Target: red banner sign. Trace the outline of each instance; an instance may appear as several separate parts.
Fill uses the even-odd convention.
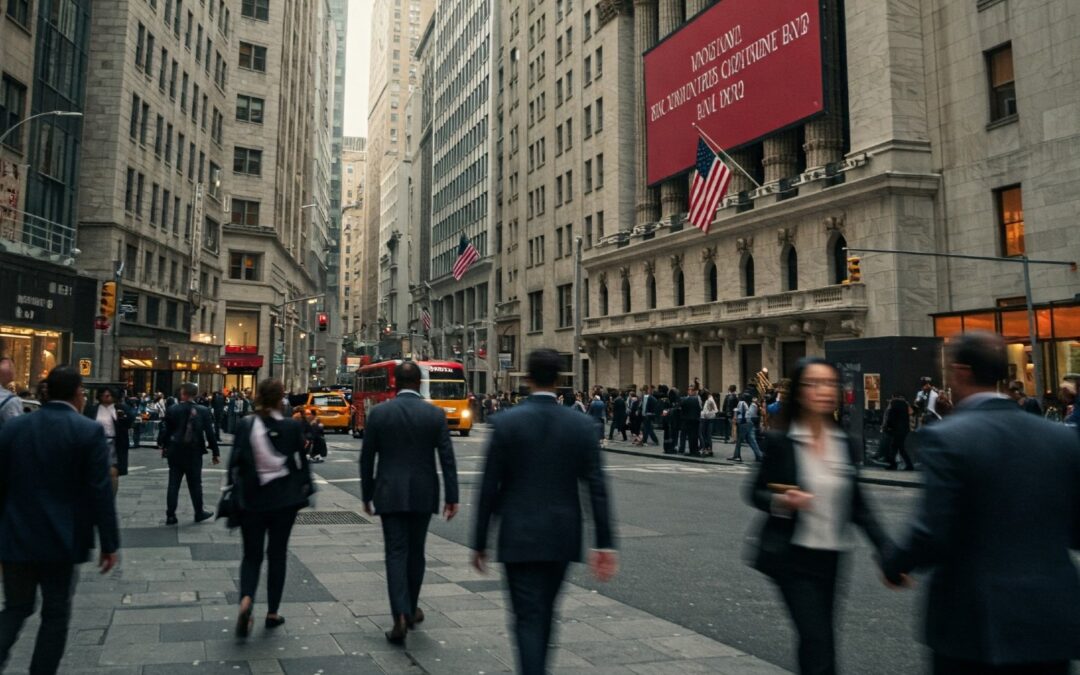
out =
[[[219,362],[221,366],[230,369],[255,369],[263,367],[264,358],[260,355],[252,356],[231,356],[221,357]]]
[[[225,354],[258,354],[258,345],[225,345]]]
[[[699,127],[727,152],[824,111],[824,90],[819,0],[725,0],[708,9],[644,55],[648,183],[653,184],[694,167]]]

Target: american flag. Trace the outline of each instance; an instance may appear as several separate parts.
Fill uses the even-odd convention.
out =
[[[463,233],[460,240],[458,252],[458,257],[453,266],[452,273],[455,280],[460,280],[472,265],[479,260],[480,256],[477,250],[465,234]]]
[[[421,311],[420,317],[422,326],[425,333],[430,332],[432,325],[432,319],[431,315],[427,309],[423,308]]]
[[[731,179],[731,171],[708,146],[704,140],[699,138],[696,162],[696,172],[691,187],[689,206],[689,219],[691,224],[707,234],[717,208],[725,194]]]

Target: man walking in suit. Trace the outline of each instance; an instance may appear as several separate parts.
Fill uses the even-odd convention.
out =
[[[435,459],[437,453],[445,487],[444,517],[449,521],[457,514],[459,500],[455,458],[444,411],[422,399],[420,394],[421,372],[416,362],[404,361],[396,366],[394,375],[398,391],[396,398],[372,408],[367,416],[360,465],[362,495],[365,511],[370,515],[378,514],[382,519],[388,592],[394,625],[385,635],[392,644],[403,644],[408,630],[425,619],[418,600],[426,568],[424,547],[431,516],[439,511],[440,491]]]
[[[130,439],[129,434],[135,415],[131,408],[122,402],[118,402],[116,394],[111,388],[106,387],[98,390],[97,403],[86,406],[85,417],[96,421],[102,426],[109,450],[110,468],[110,478],[114,496],[118,490],[119,477],[127,474]]]
[[[81,376],[75,368],[63,366],[52,369],[46,379],[49,400],[37,412],[8,420],[0,432],[0,552],[5,603],[0,616],[0,672],[25,620],[33,613],[39,586],[42,594],[41,622],[29,670],[34,675],[56,673],[65,649],[78,564],[88,560],[96,527],[100,543],[99,567],[104,574],[117,563],[118,529],[109,476],[109,452],[102,427],[78,413],[86,405]]]
[[[612,402],[612,420],[609,431],[608,440],[612,440],[616,431],[621,432],[624,443],[627,439],[626,427],[627,415],[627,402],[623,392],[619,391],[618,395]]]
[[[596,536],[596,549],[589,560],[595,574],[603,582],[615,575],[617,563],[599,448],[588,419],[556,404],[555,385],[562,360],[556,351],[543,349],[529,355],[527,380],[533,392],[526,403],[498,417],[488,447],[472,542],[474,566],[481,572],[486,570],[489,524],[496,511],[501,519],[498,541],[498,559],[505,564],[517,640],[519,672],[525,675],[544,675],[557,595],[570,561],[581,561],[582,513],[579,497],[579,482],[588,485]]]
[[[680,412],[679,419],[681,430],[677,452],[685,454],[697,455],[699,451],[700,437],[700,423],[702,407],[699,391],[692,384],[685,397],[680,400],[679,405]],[[686,450],[689,441],[689,451]]]
[[[956,401],[956,414],[922,429],[920,446],[925,482],[918,514],[904,543],[883,556],[883,573],[889,582],[899,585],[912,570],[930,569],[924,639],[933,652],[935,675],[1002,674],[1062,675],[1069,672],[1069,660],[1080,657],[1080,579],[1069,549],[1080,547],[1080,441],[1074,431],[1027,413],[996,390],[997,383],[1008,378],[1007,352],[1001,336],[985,333],[967,333],[951,341],[947,349],[947,377]]]
[[[159,434],[158,445],[168,462],[169,478],[167,493],[167,514],[166,525],[177,525],[176,511],[181,480],[186,480],[195,515],[196,524],[212,517],[214,513],[204,509],[202,486],[202,456],[207,453],[207,446],[212,452],[212,464],[220,464],[220,453],[209,409],[195,403],[199,387],[193,383],[183,383],[180,388],[180,402],[168,409]]]
[[[659,402],[653,392],[653,387],[650,385],[646,385],[643,391],[643,395],[641,404],[642,416],[642,446],[648,445],[650,438],[655,445],[660,445],[659,440],[654,431],[654,425],[655,417],[659,410],[660,406]]]

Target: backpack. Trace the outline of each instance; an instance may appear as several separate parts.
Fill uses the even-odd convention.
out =
[[[201,440],[203,433],[202,425],[198,405],[192,404],[181,428],[177,429],[172,438],[169,449],[170,453],[181,452],[186,454],[202,451]]]

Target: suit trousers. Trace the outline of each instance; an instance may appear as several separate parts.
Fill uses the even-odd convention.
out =
[[[569,565],[566,561],[538,562],[506,563],[506,575],[513,612],[518,653],[518,672],[522,675],[545,675],[548,649],[551,640],[555,601]]]
[[[0,673],[4,670],[10,650],[17,638],[24,621],[34,613],[38,586],[40,586],[42,597],[41,621],[29,670],[30,675],[50,675],[57,672],[65,648],[71,614],[72,597],[77,578],[74,563],[18,563],[4,562],[2,566],[5,603],[0,615]]]
[[[699,450],[700,436],[700,419],[691,419],[680,422],[681,432],[679,436],[677,451],[684,454],[689,443],[689,454],[697,454]]]
[[[265,555],[267,562],[267,591],[268,613],[276,614],[280,604],[286,576],[286,566],[289,537],[296,518],[297,507],[292,506],[282,509],[263,512],[243,511],[240,518],[240,524],[243,541],[243,556],[241,564],[240,597],[251,597],[253,602],[256,594],[261,566]]]
[[[1070,671],[1069,661],[1023,664],[993,665],[955,659],[935,653],[933,659],[933,675],[1068,675]]]
[[[792,545],[789,566],[783,573],[777,575],[776,580],[798,636],[798,658],[800,675],[835,675],[836,669],[834,622],[834,610],[840,554],[835,551],[815,550]]]
[[[168,457],[169,479],[167,493],[167,516],[175,517],[181,480],[186,480],[193,508],[196,515],[202,513],[204,509],[202,487],[202,454],[187,454],[182,457]]]
[[[427,533],[432,514],[425,512],[400,512],[383,514],[381,520],[384,537],[386,573],[391,612],[394,617],[402,615],[410,616],[416,611],[420,592],[426,568],[425,547]]]
[[[612,440],[616,432],[621,432],[624,443],[627,439],[626,422],[626,418],[617,416],[612,419],[608,435],[608,440]]]
[[[642,422],[642,444],[645,445],[651,440],[654,444],[661,445],[654,431],[653,417],[650,415],[643,415]]]

